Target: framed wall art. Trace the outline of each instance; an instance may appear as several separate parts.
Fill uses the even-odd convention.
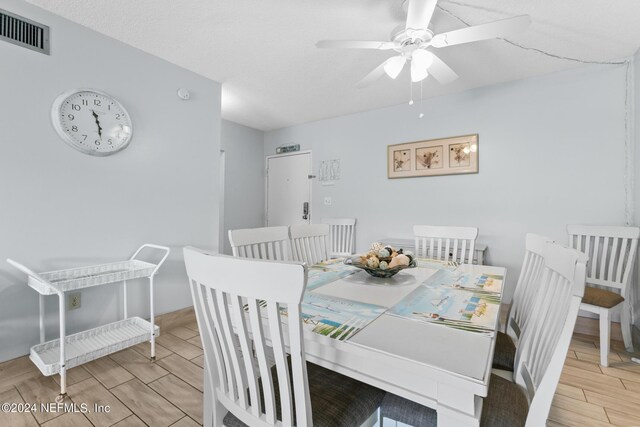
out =
[[[397,178],[474,173],[478,173],[478,134],[406,143],[388,146],[388,178]]]

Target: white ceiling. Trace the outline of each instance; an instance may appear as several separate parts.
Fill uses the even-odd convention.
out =
[[[392,29],[405,20],[400,0],[41,0],[27,1],[188,69],[222,83],[223,93],[222,108],[225,119],[263,130],[267,130],[408,102],[409,82],[406,71],[395,82],[385,77],[373,85],[360,90],[353,85],[394,52],[388,51],[316,49],[315,42],[322,39],[387,40]],[[533,22],[529,30],[508,39],[524,46],[543,50],[553,54],[593,61],[611,61],[633,55],[640,45],[640,0],[440,0],[432,25],[435,33],[465,27],[462,23],[445,12],[443,8],[473,25],[522,14],[529,14]],[[578,62],[556,59],[531,50],[523,50],[500,39],[455,46],[439,50],[439,56],[461,76],[457,81],[447,86],[441,86],[430,77],[424,82],[423,93],[425,98],[518,79],[582,65]]]

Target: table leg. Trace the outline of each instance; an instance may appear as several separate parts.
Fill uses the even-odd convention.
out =
[[[440,383],[438,386],[438,401],[437,405],[438,419],[438,427],[459,427],[468,426],[478,427],[482,408],[482,398],[466,391],[451,387]]]

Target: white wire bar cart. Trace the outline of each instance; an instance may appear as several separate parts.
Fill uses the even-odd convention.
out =
[[[170,248],[151,244],[143,244],[129,260],[105,264],[40,273],[36,273],[25,266],[9,258],[7,262],[28,276],[27,285],[39,293],[39,313],[40,343],[30,348],[30,359],[46,377],[60,373],[60,393],[56,400],[60,404],[66,395],[66,371],[74,367],[143,342],[149,341],[151,346],[151,361],[155,360],[155,339],[159,334],[159,328],[154,323],[154,276],[170,253]],[[124,309],[123,319],[115,322],[66,336],[66,316],[65,293],[85,288],[104,285],[122,281],[124,293],[123,301]],[[138,317],[129,317],[127,307],[127,280],[147,277],[149,281],[150,307],[150,322]],[[45,342],[44,313],[44,298],[48,295],[59,295],[59,338]],[[143,249],[155,249],[165,252],[160,260],[156,265],[136,258]]]

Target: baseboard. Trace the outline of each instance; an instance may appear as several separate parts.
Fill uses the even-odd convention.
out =
[[[574,330],[573,332],[596,337],[599,337],[599,318],[593,318],[578,316]],[[611,322],[611,332],[610,336],[612,340],[622,341],[622,336],[620,324],[619,322]]]
[[[163,314],[155,317],[154,322],[160,329],[161,333],[165,332],[174,328],[188,324],[196,321],[193,305],[179,310]]]

